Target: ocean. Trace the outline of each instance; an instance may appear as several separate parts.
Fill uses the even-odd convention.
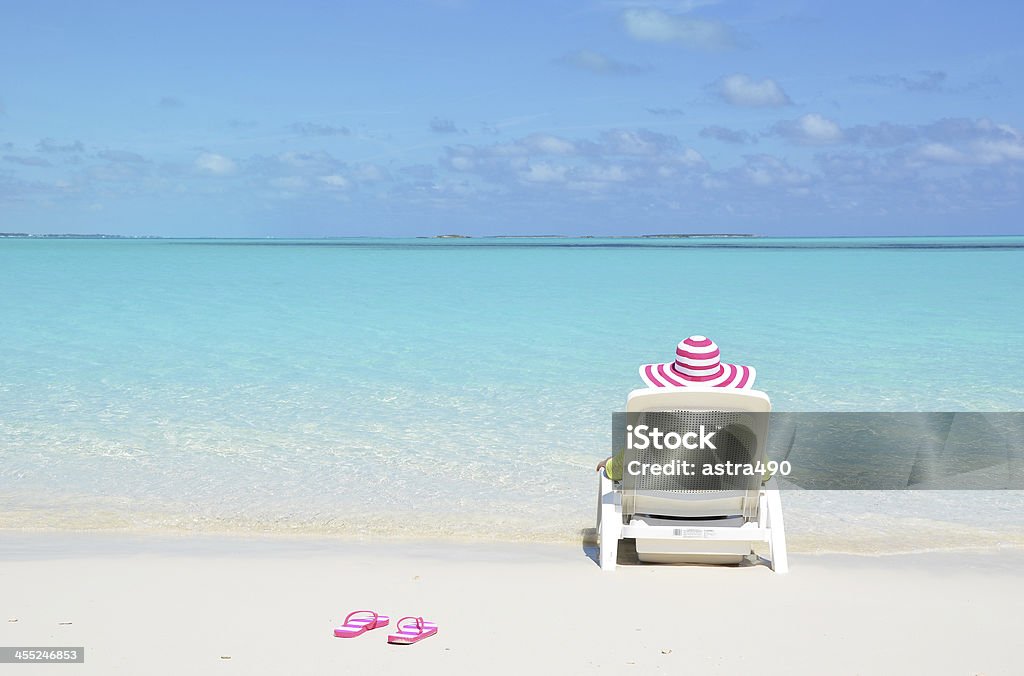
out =
[[[622,408],[643,363],[671,360],[677,341],[691,334],[709,335],[720,345],[723,360],[757,367],[756,388],[768,393],[777,411],[1020,411],[1024,404],[1024,237],[960,238],[415,239],[229,240],[3,238],[0,246],[0,528],[305,534],[347,536],[573,541],[593,523],[596,491],[594,464],[609,453],[611,413]],[[783,497],[792,547],[805,551],[885,551],[982,546],[1024,546],[1024,495],[1014,491],[854,492],[787,491]]]

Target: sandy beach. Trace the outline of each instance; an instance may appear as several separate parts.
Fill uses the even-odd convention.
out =
[[[596,0],[588,2],[91,2],[5,2],[0,13],[0,57],[17,77],[0,78],[0,675],[193,676],[651,676],[1024,676],[1024,302],[1024,191],[1024,58],[1021,3],[744,2],[717,0]],[[389,624],[349,639],[334,634],[358,610],[389,616]],[[387,643],[408,616],[440,628],[410,646]],[[657,564],[685,559],[733,565]]]
[[[403,673],[440,674],[604,673],[799,674],[1019,674],[1021,660],[1015,649],[1024,596],[1020,575],[1024,551],[948,552],[869,557],[793,554],[789,575],[775,575],[765,566],[721,567],[631,565],[626,551],[615,574],[599,571],[583,546],[389,541],[375,542],[291,538],[165,537],[100,534],[8,533],[0,538],[2,603],[0,646],[85,646],[85,666],[36,665],[32,673],[158,674]],[[416,646],[388,646],[384,630],[347,640],[333,638],[332,629],[349,610],[371,608],[391,616],[420,615],[439,624],[439,634]]]

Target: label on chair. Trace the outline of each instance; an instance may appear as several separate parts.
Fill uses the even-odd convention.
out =
[[[707,539],[715,537],[715,531],[712,529],[688,528],[677,528],[672,531],[674,536],[686,538]]]

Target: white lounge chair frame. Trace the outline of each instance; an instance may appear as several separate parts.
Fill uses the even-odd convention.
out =
[[[777,573],[786,573],[788,568],[784,523],[779,492],[773,479],[762,485],[754,495],[743,496],[744,491],[723,491],[726,497],[681,492],[670,494],[671,502],[678,500],[688,518],[684,521],[659,520],[649,513],[624,523],[622,482],[612,482],[603,467],[599,473],[597,528],[599,539],[599,564],[604,571],[614,571],[616,567],[619,539],[634,538],[646,547],[659,551],[645,558],[650,561],[708,563],[736,560],[752,553],[755,543],[767,543],[771,568]],[[627,401],[627,413],[651,411],[736,411],[762,414],[763,426],[757,433],[758,457],[763,459],[767,433],[767,415],[771,409],[770,399],[763,392],[752,390],[717,390],[709,388],[650,388],[631,392]],[[666,497],[651,499],[637,496],[634,511],[663,509]],[[723,527],[722,515],[730,513],[736,515]],[[716,516],[718,520],[701,521],[700,516]]]

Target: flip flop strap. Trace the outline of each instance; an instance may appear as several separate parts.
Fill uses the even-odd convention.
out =
[[[396,624],[396,626],[400,631],[404,631],[407,629],[402,626],[402,622],[406,620],[415,620],[415,625],[418,634],[422,634],[424,630],[424,622],[422,617],[409,616],[401,618]]]
[[[348,624],[349,620],[354,616],[361,613],[370,613],[372,617],[371,625],[375,625],[377,621],[378,617],[378,613],[374,611],[370,610],[359,610],[349,613],[345,618],[343,624]]]

